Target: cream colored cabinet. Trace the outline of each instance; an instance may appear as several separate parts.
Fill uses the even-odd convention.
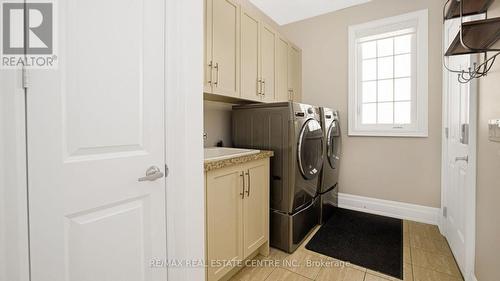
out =
[[[297,102],[301,102],[302,90],[302,57],[301,50],[297,47],[291,44],[290,43],[289,50],[289,54],[288,77],[288,85],[289,89],[290,99]]]
[[[207,173],[206,178],[206,212],[207,234],[207,255],[209,263],[208,272],[208,280],[218,280],[232,269],[233,266],[223,264],[219,266],[211,263],[217,261],[235,261],[242,260],[243,256],[242,242],[243,226],[242,222],[243,206],[243,185],[244,173],[242,169],[237,167],[230,167],[217,170]]]
[[[241,91],[241,98],[257,101],[261,101],[260,86],[260,67],[259,63],[260,51],[259,32],[260,24],[257,18],[242,10],[241,15]]]
[[[233,0],[206,0],[205,31],[205,56],[206,60],[204,89],[206,93],[210,93],[232,97],[240,97],[239,75],[240,67],[239,53],[240,49],[239,42],[240,6]]]
[[[282,36],[278,36],[276,43],[276,101],[287,101],[291,99],[291,97],[288,85],[288,60],[289,44],[287,40]]]
[[[242,10],[241,15],[241,73],[241,98],[257,101],[266,102],[271,102],[275,101],[275,94],[276,64],[275,60],[276,50],[276,39],[277,33],[271,28],[263,23],[256,17]]]
[[[243,201],[243,252],[245,257],[247,257],[258,249],[268,240],[269,220],[269,169],[268,160],[251,162],[244,168],[246,169],[245,173],[247,181],[246,183],[245,198]]]
[[[260,18],[242,9],[236,0],[205,0],[205,60],[204,93],[206,98],[223,101],[236,102],[240,99],[261,102],[269,102],[293,100],[301,101],[301,50],[289,42]]]
[[[206,173],[206,221],[207,259],[208,263],[207,280],[218,280],[230,272],[237,264],[250,256],[258,250],[265,254],[269,249],[269,159],[262,159],[239,165],[214,170]]]
[[[275,91],[276,69],[276,41],[277,33],[267,25],[261,23],[260,43],[261,41],[261,51],[260,62],[261,78],[260,82],[261,86],[261,91],[262,101],[267,102],[275,102]]]

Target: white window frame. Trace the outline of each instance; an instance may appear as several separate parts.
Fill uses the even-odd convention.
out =
[[[414,12],[352,26],[348,27],[349,37],[348,43],[349,57],[349,83],[348,98],[349,102],[348,113],[348,136],[376,136],[399,137],[428,137],[428,10],[425,9]],[[412,108],[412,124],[398,126],[377,124],[370,125],[362,124],[361,121],[360,107],[362,103],[360,96],[361,92],[359,89],[360,74],[360,70],[358,66],[360,58],[357,41],[362,38],[369,36],[382,34],[401,30],[407,28],[414,28],[416,31],[416,43],[412,45],[416,48],[416,58],[412,60]]]

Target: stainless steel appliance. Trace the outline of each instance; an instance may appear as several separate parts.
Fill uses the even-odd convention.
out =
[[[319,184],[319,175],[323,166],[324,148],[324,136],[320,121],[320,111],[318,107],[298,103],[287,102],[283,103],[242,105],[233,107],[232,121],[232,132],[234,147],[253,148],[274,151],[275,155],[271,158],[270,223],[270,245],[288,252],[292,252],[297,248],[314,226],[318,224],[320,215]]]
[[[324,134],[324,146],[325,144],[324,155],[325,160],[323,163],[323,167],[320,176],[320,187],[319,191],[321,208],[321,224],[325,223],[331,216],[335,208],[338,207],[338,189],[340,141],[341,143],[340,133],[340,129],[338,112],[328,108],[320,107],[321,119],[321,123]]]

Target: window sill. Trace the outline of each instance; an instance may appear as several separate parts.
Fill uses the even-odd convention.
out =
[[[348,137],[390,137],[411,138],[427,138],[429,137],[428,132],[414,132],[416,131],[408,132],[389,132],[385,131],[375,132],[365,132],[361,131],[351,132],[352,131],[348,132]]]

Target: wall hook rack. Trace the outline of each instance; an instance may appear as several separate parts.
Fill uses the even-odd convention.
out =
[[[447,0],[443,8],[443,21],[456,18],[460,18],[460,27],[457,35],[448,48],[444,55],[445,59],[443,61],[444,67],[449,71],[457,74],[459,83],[467,83],[474,79],[486,76],[495,62],[497,56],[500,55],[500,49],[491,48],[500,38],[500,18],[487,19],[487,10],[495,0]],[[479,54],[483,52],[483,57],[482,62],[474,64],[466,70],[465,69],[457,70],[449,67],[447,58],[451,56],[470,54]],[[464,17],[469,15],[482,14],[486,14],[486,19],[466,22],[464,22]],[[489,56],[488,52],[496,52]]]

